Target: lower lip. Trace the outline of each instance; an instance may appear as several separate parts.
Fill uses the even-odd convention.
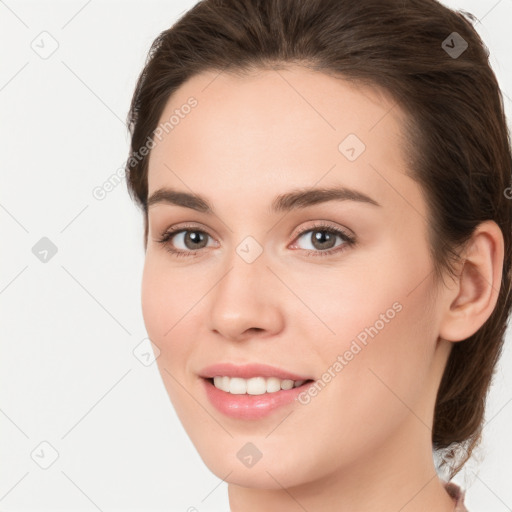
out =
[[[283,390],[271,393],[267,393],[260,395],[238,394],[233,394],[217,389],[209,379],[202,378],[208,398],[215,408],[222,413],[233,418],[244,419],[259,419],[267,416],[280,407],[294,402],[299,394],[313,383],[310,381],[300,386],[287,390]]]

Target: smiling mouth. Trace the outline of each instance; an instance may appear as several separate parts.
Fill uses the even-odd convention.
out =
[[[220,376],[216,376],[212,378],[206,378],[214,387],[220,390],[233,395],[259,395],[277,393],[275,392],[284,391],[303,386],[313,382],[311,379],[303,380],[280,379],[276,377],[263,377],[259,376],[246,379],[238,377]]]

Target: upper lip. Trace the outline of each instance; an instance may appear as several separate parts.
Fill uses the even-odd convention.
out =
[[[248,379],[254,377],[275,377],[282,380],[287,379],[297,381],[310,379],[309,377],[296,374],[280,368],[264,364],[254,363],[239,365],[225,362],[211,365],[204,368],[199,372],[199,375],[204,378],[212,378],[216,376],[223,376],[236,377]]]

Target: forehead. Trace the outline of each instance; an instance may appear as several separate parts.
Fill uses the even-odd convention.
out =
[[[250,189],[257,193],[279,193],[293,187],[340,184],[360,189],[375,196],[396,200],[397,191],[390,187],[388,178],[392,175],[397,187],[403,187],[403,193],[415,193],[405,174],[404,143],[402,128],[405,117],[399,106],[380,89],[358,85],[341,78],[328,75],[297,66],[276,70],[260,70],[247,76],[237,76],[223,72],[209,71],[192,77],[178,89],[168,101],[160,118],[161,135],[150,154],[148,180],[149,194],[162,187],[188,188],[200,193],[210,190]]]

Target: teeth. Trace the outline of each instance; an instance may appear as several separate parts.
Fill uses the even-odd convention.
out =
[[[289,379],[282,380],[274,377],[267,378],[261,377],[254,377],[249,379],[245,379],[236,377],[220,376],[215,376],[213,379],[214,386],[220,390],[234,394],[241,394],[260,395],[266,393],[273,393],[282,390],[287,390],[303,385],[305,380],[294,381]]]
[[[266,382],[265,378],[261,377],[257,377],[246,380],[246,384],[247,394],[254,395],[258,395],[262,394],[266,392]],[[242,380],[244,379],[239,379]]]
[[[281,389],[281,380],[277,378],[273,377],[267,379],[266,384],[266,392],[270,393],[280,391]]]
[[[239,378],[231,378],[229,382],[229,392],[232,394],[246,394],[247,390],[247,382],[245,379]]]

